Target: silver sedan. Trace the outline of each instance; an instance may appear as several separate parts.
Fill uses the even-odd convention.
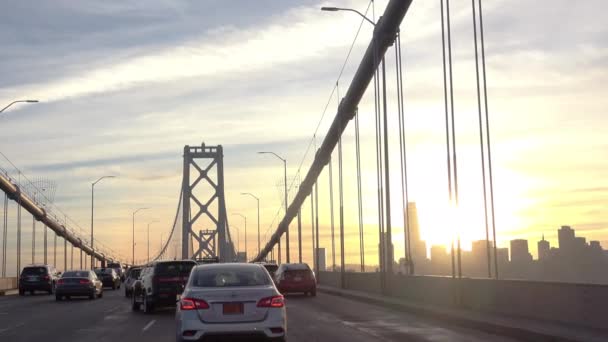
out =
[[[176,323],[177,327],[176,336],[176,341],[198,341],[204,337],[215,336],[229,338],[241,338],[254,337],[280,341],[285,341],[287,323],[284,299],[275,286],[270,276],[264,267],[258,264],[230,263],[232,264],[212,264],[200,265],[193,268],[186,286],[176,310]]]

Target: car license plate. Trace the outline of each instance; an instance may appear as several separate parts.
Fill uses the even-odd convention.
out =
[[[241,303],[224,303],[223,306],[223,314],[228,315],[232,315],[243,314],[243,304]]]
[[[295,281],[297,282],[302,281],[302,277],[295,277],[294,280]]]
[[[39,277],[34,276],[30,276],[26,279],[29,281],[36,281],[38,280],[37,278]]]

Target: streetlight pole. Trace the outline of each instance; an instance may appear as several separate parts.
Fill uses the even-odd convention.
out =
[[[244,245],[245,251],[245,257],[246,255],[245,262],[247,259],[247,220],[246,216],[240,213],[235,213],[232,215],[237,215],[243,218],[244,220],[244,225],[245,247]]]
[[[238,227],[236,226],[232,226],[237,232],[237,247],[236,251],[237,261],[238,259],[238,255],[240,248],[240,231]]]
[[[277,154],[273,152],[266,151],[264,152],[257,152],[260,154],[271,154],[283,161],[284,167],[284,199],[285,213],[287,216],[288,204],[287,181],[287,161],[283,158]],[[289,227],[287,227],[286,234],[286,258],[288,264],[290,261],[289,238]],[[279,238],[278,248],[279,248],[278,252],[279,256],[279,262],[280,264],[281,256],[280,240]]]
[[[158,222],[158,220],[154,220],[154,221],[149,222],[147,226],[147,261],[149,264],[150,260],[150,234],[149,236],[150,230],[150,225],[153,223]]]
[[[132,228],[132,262],[134,266],[135,264],[134,254],[135,246],[134,234],[135,226],[135,217],[136,213],[142,210],[145,210],[150,208],[144,207],[140,208],[139,208],[134,211],[132,217],[133,217],[132,222],[133,223]]]
[[[257,236],[258,254],[259,254],[261,249],[260,244],[260,199],[256,196],[251,193],[241,193],[241,195],[248,195],[256,199],[257,203]]]
[[[103,176],[101,177],[91,184],[91,248],[94,253],[94,188],[97,183],[106,178],[115,178],[115,176]],[[94,269],[95,259],[91,258],[91,269]]]
[[[0,110],[0,113],[4,112],[7,109],[13,105],[17,103],[37,103],[40,101],[36,100],[16,100],[14,101],[13,101]]]

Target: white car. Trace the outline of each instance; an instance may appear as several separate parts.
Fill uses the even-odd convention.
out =
[[[284,298],[277,289],[269,274],[263,266],[258,264],[233,263],[199,265],[192,269],[188,282],[176,310],[176,323],[177,327],[176,336],[176,341],[197,341],[209,336],[263,338],[274,341],[285,341],[287,326],[286,312]]]

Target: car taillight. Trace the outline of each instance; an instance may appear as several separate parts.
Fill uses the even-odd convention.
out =
[[[155,281],[160,283],[175,282],[181,282],[183,278],[179,277],[155,277]]]
[[[284,297],[281,295],[278,296],[268,297],[262,299],[258,302],[257,307],[267,307],[280,308],[284,306]]]
[[[57,284],[64,284],[65,283],[64,279],[59,279],[57,282]]]
[[[209,309],[209,304],[205,301],[201,299],[191,298],[182,298],[180,301],[180,309],[183,310],[192,310]]]
[[[48,275],[46,275],[42,277],[42,279],[47,281],[51,279],[50,278]]]
[[[81,284],[89,284],[90,282],[90,280],[86,279],[82,279],[78,282]]]

